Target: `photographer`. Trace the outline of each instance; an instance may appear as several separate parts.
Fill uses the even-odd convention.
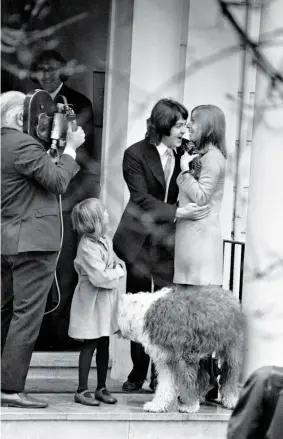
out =
[[[66,147],[57,165],[53,163],[43,146],[30,136],[23,133],[23,107],[25,95],[19,92],[11,91],[1,95],[1,136],[2,148],[1,174],[2,192],[1,196],[2,210],[2,220],[1,229],[2,237],[1,272],[2,296],[1,319],[2,362],[1,403],[6,406],[30,408],[47,408],[47,403],[35,400],[24,393],[25,383],[34,346],[38,335],[44,312],[47,298],[54,276],[60,243],[60,215],[57,195],[65,192],[71,179],[80,168],[75,161],[77,148],[84,142],[85,134],[80,126],[75,133],[68,129]]]

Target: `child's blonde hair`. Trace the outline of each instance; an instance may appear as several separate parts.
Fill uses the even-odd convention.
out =
[[[89,198],[75,205],[72,212],[71,217],[73,228],[77,231],[79,235],[87,234],[91,234],[95,240],[99,240],[101,236],[105,235],[104,212],[104,208],[102,204],[99,199],[95,198]]]

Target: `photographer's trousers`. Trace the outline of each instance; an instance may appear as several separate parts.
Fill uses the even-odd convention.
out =
[[[49,291],[54,278],[57,256],[58,252],[53,251],[47,252],[35,251],[1,256],[1,277],[2,295],[1,318],[1,346],[2,354],[1,383],[2,390],[13,392],[23,392],[34,346],[39,333]]]

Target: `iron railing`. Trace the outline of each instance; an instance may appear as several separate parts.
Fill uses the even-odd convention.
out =
[[[245,243],[241,241],[236,241],[225,239],[223,242],[224,268],[224,272],[228,270],[228,278],[227,280],[229,289],[238,295],[240,302],[242,301],[243,287],[244,258],[245,256]],[[236,277],[238,280],[236,287],[235,285],[235,281]]]

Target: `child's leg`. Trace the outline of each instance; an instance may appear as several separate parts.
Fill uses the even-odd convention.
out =
[[[92,359],[94,352],[97,347],[97,340],[99,339],[88,339],[83,342],[82,345],[79,357],[79,378],[78,393],[82,392],[88,388],[88,378]]]
[[[97,390],[99,390],[106,387],[106,379],[108,367],[109,357],[109,336],[105,336],[98,339],[97,340],[97,351],[96,355],[97,369]]]
[[[97,367],[97,388],[95,392],[95,396],[98,401],[101,401],[107,404],[115,404],[118,400],[112,396],[106,388],[106,379],[108,367],[109,355],[109,336],[98,338],[97,343],[97,351],[96,355]]]

